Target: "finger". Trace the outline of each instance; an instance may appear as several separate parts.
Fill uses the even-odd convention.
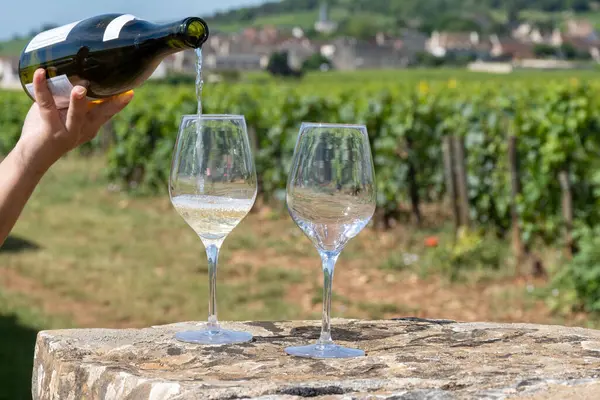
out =
[[[92,139],[103,125],[115,115],[128,105],[133,97],[133,91],[129,91],[104,102],[96,105],[88,111],[88,126],[86,126],[85,131],[82,136],[82,141],[86,142]]]
[[[85,121],[87,111],[86,88],[77,85],[71,92],[70,103],[66,119],[66,126],[68,131],[72,133],[78,133],[81,129]]]
[[[35,71],[33,81],[35,98],[39,108],[41,116],[49,122],[54,123],[60,122],[59,114],[56,107],[52,94],[48,87],[44,70],[40,68]]]

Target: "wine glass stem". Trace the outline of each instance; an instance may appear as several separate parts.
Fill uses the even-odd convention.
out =
[[[332,283],[335,265],[339,254],[328,252],[322,252],[321,256],[324,275],[323,304],[322,331],[319,340],[316,342],[321,345],[332,344],[330,319],[331,309],[331,303]]]
[[[220,245],[214,244],[210,244],[206,246],[206,250],[208,261],[209,283],[209,289],[210,293],[209,302],[208,329],[212,331],[216,331],[220,330],[220,326],[218,322],[217,315],[216,289],[217,273],[217,264]]]

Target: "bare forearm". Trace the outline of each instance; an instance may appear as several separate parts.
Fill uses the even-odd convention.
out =
[[[93,139],[102,125],[124,108],[134,96],[132,91],[120,95],[93,107],[89,107],[86,97],[86,88],[77,85],[71,92],[69,106],[66,112],[57,109],[52,95],[46,83],[46,72],[42,69],[36,69],[34,76],[34,92],[36,101],[31,107],[25,119],[19,141],[13,150],[0,164],[0,246],[3,244],[18,219],[35,188],[43,175],[54,162],[74,148]]]
[[[46,169],[36,169],[26,166],[21,162],[19,154],[19,149],[15,148],[0,164],[0,246],[3,244],[16,222],[39,181]]]

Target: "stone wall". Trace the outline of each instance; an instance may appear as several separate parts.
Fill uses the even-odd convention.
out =
[[[191,328],[192,322],[133,330],[90,329],[39,332],[35,353],[32,387],[33,399],[152,399],[235,399],[239,398],[292,399],[311,397],[318,399],[401,399],[405,400],[490,399],[600,399],[600,331],[578,328],[523,324],[475,323],[408,318],[382,321],[333,320],[334,341],[366,350],[366,357],[350,359],[305,359],[287,356],[283,347],[314,342],[321,331],[317,321],[223,323],[223,327],[248,330],[254,334],[253,342],[226,346],[201,346],[178,342],[173,338],[174,332]]]

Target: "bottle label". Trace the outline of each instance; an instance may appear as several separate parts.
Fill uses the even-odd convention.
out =
[[[25,50],[25,54],[26,53],[42,48],[58,43],[65,41],[69,34],[72,30],[81,20],[76,22],[42,32],[37,35],[30,41]]]
[[[53,95],[54,100],[57,107],[59,109],[67,108],[70,103],[70,95],[72,90],[74,86],[68,79],[67,75],[61,75],[47,79],[48,88]],[[35,99],[34,87],[33,82],[25,85],[27,90],[34,99]],[[88,96],[86,97],[90,101],[96,100]]]
[[[122,28],[124,27],[124,25],[133,20],[138,19],[134,16],[129,14],[125,14],[118,17],[113,20],[108,24],[104,33],[103,42],[113,40],[118,38]]]

